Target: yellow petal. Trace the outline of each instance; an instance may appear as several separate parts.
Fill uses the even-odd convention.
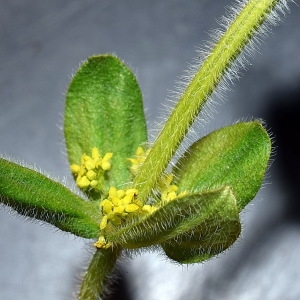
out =
[[[125,191],[123,190],[117,190],[116,195],[117,197],[121,199],[122,198],[125,196]]]
[[[122,204],[121,200],[117,197],[114,197],[110,198],[110,199],[113,204],[113,205],[118,206]]]
[[[98,184],[98,181],[96,180],[91,180],[90,185],[92,188],[96,188]]]
[[[136,156],[141,156],[145,153],[142,147],[139,146],[136,151]]]
[[[169,201],[174,200],[177,196],[176,192],[173,191],[173,192],[168,193],[167,197],[167,201]]]
[[[142,208],[142,210],[143,212],[151,214],[152,213],[158,209],[154,206],[148,205],[144,205]]]
[[[111,163],[107,161],[102,161],[101,168],[105,171],[110,170],[111,167]]]
[[[124,205],[127,205],[131,203],[132,202],[133,196],[131,195],[126,195],[126,196],[121,199],[123,200],[121,200]]]
[[[126,195],[133,195],[131,196],[136,195],[138,194],[138,190],[136,189],[130,189],[126,190]]]
[[[77,179],[79,180],[76,180],[77,185],[81,188],[83,189],[88,187],[90,184],[90,182],[86,176],[84,176],[79,178]]]
[[[135,204],[129,204],[125,207],[125,211],[128,212],[134,212],[138,210],[139,208],[139,206]]]
[[[111,167],[111,163],[109,161],[112,157],[113,153],[109,152],[105,154],[102,160],[102,162],[101,166],[103,170],[109,170]]]
[[[96,165],[95,166],[95,161],[93,159],[89,158],[89,159],[85,161],[85,166],[87,170],[95,169]]]
[[[112,213],[113,211],[114,206],[113,205],[109,200],[103,200],[101,204],[103,213],[108,215]]]
[[[112,158],[113,154],[114,153],[109,152],[105,154],[103,158],[103,161],[108,161]]]
[[[109,197],[112,198],[117,196],[117,189],[114,187],[110,187],[109,192]]]
[[[178,190],[178,186],[176,185],[172,185],[169,187],[169,191],[177,192],[176,191]]]
[[[87,178],[90,180],[91,180],[95,179],[97,175],[96,172],[92,171],[94,170],[89,170],[86,174]]]
[[[70,167],[70,168],[72,172],[72,173],[76,174],[79,173],[80,169],[80,166],[76,164],[72,164]]]
[[[114,207],[113,212],[115,214],[119,214],[120,215],[124,212],[125,208],[124,206],[116,206],[118,207]]]
[[[99,151],[97,147],[93,147],[92,150],[92,158],[95,160],[99,160],[97,159],[101,158],[100,152]]]
[[[107,222],[108,220],[106,215],[104,215],[100,223],[100,229],[102,230],[107,226]]]

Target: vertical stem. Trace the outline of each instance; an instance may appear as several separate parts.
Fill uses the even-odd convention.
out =
[[[245,5],[221,38],[216,44],[182,95],[179,101],[156,140],[150,152],[135,178],[133,184],[139,191],[139,198],[144,201],[153,188],[170,161],[196,117],[203,107],[209,97],[220,82],[225,73],[242,51],[279,0],[250,0]]]
[[[97,249],[92,259],[84,276],[82,284],[78,296],[78,300],[97,300],[102,299],[103,294],[109,278],[108,278],[111,272],[115,265],[116,261],[120,254],[121,249],[113,248],[112,247],[107,249]]]

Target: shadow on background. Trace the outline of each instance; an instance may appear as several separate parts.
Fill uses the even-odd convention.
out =
[[[278,179],[282,188],[285,193],[283,208],[284,209],[282,217],[284,222],[296,222],[300,224],[300,202],[299,196],[300,174],[300,133],[299,129],[300,115],[300,84],[296,87],[285,90],[280,90],[276,91],[270,95],[271,101],[267,101],[271,104],[266,115],[267,122],[273,133],[275,138],[274,142],[276,155],[274,165],[278,174]],[[298,82],[300,83],[300,78]]]
[[[106,296],[103,300],[133,300],[132,294],[131,296],[130,294],[130,290],[128,289],[129,285],[128,281],[126,277],[126,272],[122,267],[118,266],[116,274],[117,277],[115,279],[112,283],[110,287],[110,291],[111,291],[110,295]]]

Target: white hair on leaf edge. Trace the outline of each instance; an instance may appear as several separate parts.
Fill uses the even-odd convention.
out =
[[[36,165],[32,163],[24,162],[26,161],[22,160],[3,154],[1,154],[0,157],[1,158],[10,162],[16,164],[20,166],[36,172],[59,184],[63,186],[72,192],[72,193],[85,200],[88,200],[87,196],[80,190],[73,179],[71,179],[71,174],[70,177],[65,176],[61,178],[57,177],[59,176],[54,176],[41,169]]]

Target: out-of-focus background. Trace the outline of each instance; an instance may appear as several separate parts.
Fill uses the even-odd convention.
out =
[[[149,129],[153,128],[162,108],[161,103],[165,101],[179,76],[196,55],[195,49],[209,38],[206,32],[218,27],[216,20],[224,14],[225,8],[232,1],[202,0],[151,0],[84,0],[49,1],[31,0],[0,0],[0,153],[31,163],[55,176],[70,178],[65,152],[61,127],[65,92],[72,75],[81,61],[91,55],[99,53],[114,53],[124,60],[133,70],[137,76],[144,96]],[[262,44],[258,53],[250,60],[253,64],[235,85],[232,91],[225,93],[227,101],[218,107],[213,119],[208,123],[206,128],[196,127],[196,131],[199,136],[214,129],[242,119],[254,117],[264,119],[274,138],[274,162],[271,167],[264,187],[242,215],[244,225],[243,236],[231,250],[206,263],[189,267],[172,264],[161,255],[145,254],[122,264],[120,279],[116,286],[117,299],[149,300],[188,299],[221,300],[300,299],[300,236],[299,161],[300,73],[300,7],[290,4],[291,12]],[[25,221],[22,217],[11,214],[1,206],[0,218],[0,300],[66,300],[71,299],[78,283],[80,275],[92,249],[89,242],[58,231],[52,227]]]

